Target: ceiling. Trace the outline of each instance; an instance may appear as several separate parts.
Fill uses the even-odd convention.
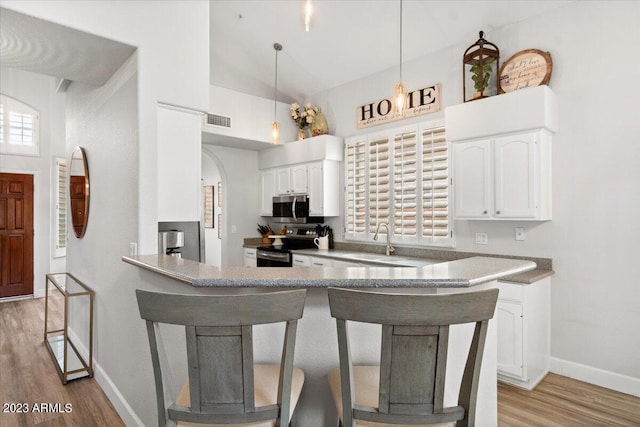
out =
[[[304,31],[303,12],[304,0],[210,0],[210,14],[211,84],[270,99],[274,97],[275,59],[274,41],[283,44],[283,49],[278,55],[278,99],[284,102],[304,102],[312,95],[388,69],[398,69],[400,37],[400,0],[313,0],[315,10],[309,33]],[[134,47],[2,8],[0,15],[0,61],[6,66],[99,86],[105,83],[134,51]],[[450,46],[469,46],[477,40],[479,30],[485,30],[490,41],[492,30],[542,14],[576,0],[447,1],[403,0],[403,63]]]
[[[0,62],[4,66],[75,81],[101,86],[110,78],[135,51],[134,47],[30,16],[2,8],[0,15]]]
[[[282,43],[283,49],[278,55],[278,99],[284,102],[304,102],[312,95],[399,65],[400,25],[400,0],[313,0],[315,10],[310,31],[305,33],[303,18],[304,0],[211,0],[210,7],[211,84],[266,98],[274,98],[275,60],[274,42]],[[485,30],[487,40],[491,40],[491,31],[565,5],[571,1],[546,0],[506,1],[445,1],[403,0],[403,63],[456,44],[471,45],[478,39],[478,30]]]

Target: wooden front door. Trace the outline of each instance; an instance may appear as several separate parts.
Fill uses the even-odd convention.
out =
[[[32,294],[33,289],[33,175],[0,173],[0,298]]]

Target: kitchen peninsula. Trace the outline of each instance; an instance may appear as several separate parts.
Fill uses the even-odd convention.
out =
[[[153,282],[153,276],[162,275],[176,283],[171,292],[209,294],[214,293],[261,292],[286,288],[307,288],[304,316],[298,324],[295,364],[305,372],[305,383],[302,396],[293,418],[293,425],[316,426],[321,427],[335,424],[336,415],[326,379],[327,372],[338,365],[337,341],[334,320],[330,317],[326,291],[326,287],[372,288],[392,292],[449,293],[483,289],[496,286],[496,279],[536,269],[536,262],[513,259],[486,257],[475,257],[433,264],[417,268],[391,267],[338,267],[328,268],[316,267],[286,268],[217,267],[164,255],[123,256],[122,261],[140,268],[140,275],[148,279],[146,283]],[[480,389],[478,397],[478,426],[497,426],[497,338],[494,318],[490,323],[480,380]],[[457,402],[458,389],[464,363],[457,349],[467,351],[473,329],[472,325],[457,325],[451,329],[445,404]],[[356,324],[353,328],[352,360],[360,364],[377,364],[379,359],[380,331],[376,326]],[[280,325],[261,326],[255,338],[256,363],[276,361],[278,356],[272,342],[281,340],[282,332]],[[176,342],[174,348],[184,346],[184,342]]]

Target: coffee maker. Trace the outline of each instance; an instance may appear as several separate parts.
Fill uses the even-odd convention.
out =
[[[170,230],[168,231],[163,231],[159,232],[158,245],[158,253],[176,257],[178,258],[182,258],[182,254],[180,250],[184,245],[184,232],[177,230]]]

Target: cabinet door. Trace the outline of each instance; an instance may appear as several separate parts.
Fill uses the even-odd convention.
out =
[[[311,257],[302,255],[294,254],[292,260],[293,267],[307,267],[311,266]]]
[[[269,170],[265,170],[261,172],[261,189],[260,216],[273,216],[273,206],[272,199],[276,194],[276,172],[273,168]]]
[[[495,191],[494,195],[495,203],[493,215],[498,218],[533,218],[537,216],[536,184],[537,180],[536,173],[538,160],[536,155],[537,133],[533,132],[494,138],[494,157]]]
[[[497,321],[498,348],[497,361],[499,373],[521,379],[523,379],[524,370],[523,349],[523,321],[522,317],[523,311],[522,304],[513,302],[498,300],[496,309]]]
[[[333,260],[328,258],[316,257],[311,257],[311,266],[333,267]]]
[[[333,267],[358,267],[362,266],[362,265],[356,262],[343,261],[339,260],[333,260]]]
[[[324,216],[324,203],[323,162],[316,162],[308,165],[308,184],[309,206],[309,212],[311,216]]]
[[[286,195],[291,193],[291,189],[290,174],[291,171],[289,167],[284,168],[278,168],[276,171],[276,191],[278,195]]]
[[[296,165],[291,167],[290,172],[290,180],[291,192],[297,194],[306,194],[308,190],[307,164],[302,165]]]
[[[489,218],[492,204],[491,195],[491,140],[486,140],[453,144],[454,164],[454,188],[455,214],[457,218]]]
[[[256,267],[257,265],[256,253],[256,249],[246,248],[244,250],[244,266],[247,267]]]

